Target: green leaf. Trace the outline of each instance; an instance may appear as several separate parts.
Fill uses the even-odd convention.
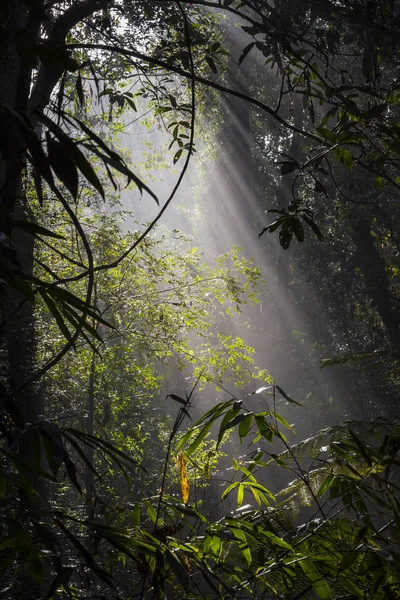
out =
[[[316,494],[317,498],[321,497],[329,488],[331,484],[335,478],[335,474],[329,474],[323,481],[320,486]]]
[[[332,600],[332,595],[329,587],[324,577],[323,577],[318,569],[310,558],[307,557],[300,560],[299,563],[305,574],[312,584],[314,589],[318,595],[322,600]]]
[[[41,143],[27,118],[11,108],[4,106],[4,110],[8,111],[12,120],[15,122],[21,133],[26,144],[27,148],[30,153],[34,167],[38,174],[44,178],[50,186],[54,185],[53,176],[51,172],[49,160],[44,151]]]
[[[69,531],[60,520],[56,518],[55,521],[65,535],[83,559],[87,565],[100,579],[110,587],[114,588],[111,579],[111,575],[106,571],[98,566],[95,562],[92,556],[74,534]]]
[[[89,470],[101,481],[101,476],[94,466],[92,461],[90,461],[77,442],[70,436],[64,431],[61,432],[63,436],[71,445],[78,454],[81,459]]]
[[[319,240],[322,241],[324,240],[324,237],[320,230],[311,217],[303,213],[301,213],[301,217],[312,230]]]
[[[345,553],[339,565],[339,571],[344,571],[348,569],[354,565],[360,558],[362,555],[359,554],[361,553],[355,550],[351,550]]]
[[[302,225],[299,219],[293,216],[292,221],[292,226],[293,232],[299,242],[303,242],[304,240],[304,230]]]
[[[68,153],[66,154],[64,146],[59,142],[47,134],[47,138],[48,156],[50,164],[58,178],[66,187],[76,201],[78,194],[78,172],[75,164]]]
[[[221,423],[217,443],[217,449],[221,441],[224,433],[229,429],[235,426],[237,421],[236,420],[237,416],[240,411],[240,408],[233,408],[227,412],[224,416]],[[241,421],[243,416],[239,414],[240,419]]]
[[[177,164],[176,163],[179,159],[181,157],[183,150],[184,149],[179,149],[175,154],[173,160],[173,164]]]
[[[241,542],[239,546],[242,553],[246,561],[248,566],[250,566],[252,562],[252,557],[248,542],[246,535],[244,531],[238,528],[233,528],[233,533],[236,538]]]
[[[275,385],[276,390],[284,397],[287,402],[300,406],[302,406],[302,404],[292,399],[282,388],[277,385]]]
[[[239,483],[239,484],[237,487],[237,506],[240,507],[241,507],[243,503],[244,497],[245,486],[243,484]]]
[[[335,147],[333,150],[340,162],[350,170],[352,169],[353,165],[353,159],[351,154],[347,149],[340,147]]]
[[[275,412],[270,413],[275,417],[277,421],[278,421],[288,429],[293,432],[294,432],[294,430],[293,428],[282,416]]]
[[[259,432],[263,438],[267,439],[267,441],[271,442],[274,435],[276,434],[275,429],[272,425],[267,422],[265,418],[259,415],[255,415],[255,421],[259,431]]]
[[[337,135],[332,131],[326,128],[322,127],[318,127],[317,126],[316,131],[321,134],[324,138],[333,143],[337,143]]]
[[[78,482],[77,478],[77,474],[75,465],[72,461],[67,453],[68,452],[65,452],[64,459],[64,463],[67,470],[68,475],[71,481],[80,494],[82,495],[82,490],[80,485]]]
[[[46,596],[46,600],[52,600],[55,594],[62,586],[68,594],[70,598],[74,598],[68,584],[69,580],[74,572],[76,570],[72,567],[63,567],[54,579],[51,584],[48,592]]]
[[[47,236],[60,239],[65,239],[65,236],[55,233],[44,227],[35,223],[27,221],[16,220],[12,220],[11,225],[34,235],[40,235]]]
[[[154,524],[157,524],[157,512],[154,508],[150,502],[146,502],[147,511],[151,519]]]
[[[247,413],[243,415],[243,418],[239,424],[238,432],[241,440],[247,436],[250,430],[252,424],[253,414],[251,413]]]
[[[190,582],[190,578],[188,573],[178,558],[175,553],[172,553],[167,547],[165,555],[167,562],[170,567],[172,571],[176,576],[179,583],[185,590],[189,589]]]
[[[240,485],[244,485],[239,482],[233,482],[224,490],[221,497],[222,499],[226,498],[229,494],[229,493],[235,489]]]
[[[214,61],[212,57],[208,55],[206,55],[205,59],[210,68],[215,74],[217,73],[217,69]]]
[[[56,303],[50,298],[44,290],[38,290],[48,308],[51,314],[54,318],[56,322],[58,327],[68,342],[72,343],[72,336],[60,312],[57,307]]]
[[[372,459],[364,445],[358,436],[349,428],[348,429],[349,433],[352,438],[356,444],[362,456],[366,462],[368,466],[372,466]]]
[[[186,455],[189,456],[195,452],[212,427],[213,421],[210,421],[210,422],[206,424],[186,451]]]
[[[134,526],[139,526],[140,524],[140,506],[139,504],[135,504],[131,512],[131,516],[132,522]]]

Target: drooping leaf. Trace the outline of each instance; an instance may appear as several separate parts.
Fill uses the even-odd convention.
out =
[[[75,164],[69,155],[65,153],[65,149],[62,144],[47,134],[48,157],[52,168],[59,179],[66,187],[76,201],[78,194],[78,172]]]
[[[79,73],[77,78],[76,81],[75,87],[77,94],[81,107],[84,105],[84,101],[85,101],[81,74]]]
[[[59,239],[65,239],[65,236],[56,233],[36,223],[30,222],[31,221],[12,220],[11,225],[34,235],[40,235],[47,236]]]
[[[185,463],[185,456],[182,451],[179,456],[179,463],[180,481],[182,500],[185,505],[188,501],[190,492],[190,485],[186,470]]]
[[[285,175],[291,173],[295,170],[299,168],[299,166],[297,162],[293,162],[285,161],[281,164],[281,170],[280,168],[281,175]]]
[[[110,587],[114,588],[112,581],[112,577],[110,573],[98,566],[91,554],[83,545],[76,536],[69,530],[64,525],[57,517],[55,521],[61,530],[90,569],[105,583]]]
[[[250,430],[252,423],[253,417],[252,413],[247,413],[239,424],[238,430],[239,436],[241,440],[246,437]]]
[[[239,58],[238,64],[240,65],[244,60],[248,54],[255,45],[255,42],[252,42],[246,46],[243,50]]]
[[[298,402],[291,398],[282,388],[277,385],[275,385],[276,390],[284,397],[287,402],[300,406],[302,406],[301,403]]]
[[[218,72],[214,61],[212,57],[210,55],[206,55],[205,59],[208,65],[213,72],[214,73],[216,74]]]
[[[332,600],[332,594],[328,584],[311,558],[306,557],[300,560],[299,563],[305,574],[312,584],[314,589],[318,595],[322,600]]]

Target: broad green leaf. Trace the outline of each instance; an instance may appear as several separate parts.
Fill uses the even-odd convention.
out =
[[[300,559],[299,563],[305,574],[312,584],[314,589],[318,595],[322,600],[332,600],[332,594],[328,585],[325,579],[321,574],[319,570],[314,563],[311,558],[306,558]]]
[[[353,165],[353,158],[351,154],[347,149],[340,147],[334,147],[334,152],[339,161],[350,170],[352,169]]]
[[[252,557],[247,538],[243,530],[242,530],[238,528],[234,528],[233,531],[234,536],[241,542],[239,546],[242,553],[246,561],[248,566],[250,566],[252,562]]]
[[[260,435],[266,439],[267,439],[267,441],[271,442],[273,437],[276,433],[275,429],[272,425],[267,422],[265,418],[258,415],[255,415],[255,421],[259,431]]]
[[[320,486],[317,492],[316,493],[316,497],[318,498],[322,496],[329,488],[332,482],[335,478],[335,475],[331,474],[329,474],[323,481]]]
[[[135,504],[131,512],[131,516],[132,522],[134,526],[139,526],[140,524],[140,506],[139,504]]]
[[[147,511],[150,517],[154,524],[157,524],[158,520],[157,519],[157,512],[154,508],[150,502],[146,502]]]
[[[360,558],[360,552],[359,552],[355,550],[351,550],[345,553],[339,565],[339,571],[344,571],[348,569],[354,565]]]
[[[336,143],[337,139],[337,135],[332,131],[324,127],[318,127],[317,126],[316,131],[321,134],[324,138],[333,143]]]
[[[243,418],[239,424],[238,430],[239,436],[241,440],[247,436],[250,430],[252,423],[253,415],[252,413],[248,413],[243,415]]]
[[[173,553],[167,548],[165,553],[166,559],[172,571],[176,576],[178,581],[186,591],[189,589],[190,581],[189,573],[186,570],[175,553]]]
[[[195,452],[203,440],[209,432],[210,431],[213,424],[213,421],[211,421],[205,425],[197,436],[185,452],[187,456],[189,456]]]

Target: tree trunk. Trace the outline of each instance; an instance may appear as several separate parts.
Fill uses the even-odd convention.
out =
[[[400,351],[400,312],[398,303],[392,292],[390,282],[386,270],[386,265],[375,244],[371,232],[371,222],[369,217],[362,213],[360,207],[351,210],[350,221],[353,232],[353,238],[356,245],[356,250],[358,262],[366,285],[367,291],[371,298],[374,307],[379,315],[393,350]]]

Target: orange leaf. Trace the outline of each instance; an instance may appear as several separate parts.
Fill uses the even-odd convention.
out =
[[[185,466],[185,457],[182,451],[179,456],[180,479],[181,490],[183,503],[186,504],[189,498],[190,486]]]

